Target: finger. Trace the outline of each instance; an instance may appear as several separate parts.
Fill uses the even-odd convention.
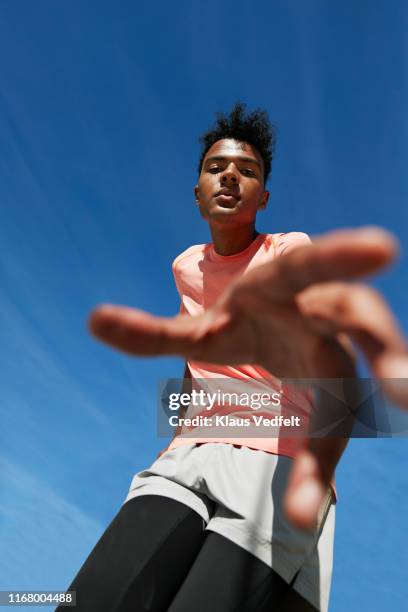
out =
[[[384,390],[391,400],[403,407],[408,408],[408,351],[406,339],[386,302],[378,292],[368,286],[342,283],[325,283],[308,288],[298,296],[297,303],[303,315],[307,317],[313,329],[318,332],[332,334],[339,331],[346,332],[362,351],[374,376],[380,380]]]
[[[387,396],[394,404],[403,408],[408,409],[408,351],[402,352],[384,352],[377,358],[376,369],[384,391]]]
[[[295,458],[284,499],[284,506],[287,517],[297,527],[304,530],[308,530],[315,527],[320,508],[327,490],[327,486],[320,474],[318,462],[315,456],[308,450],[304,449],[299,452]]]
[[[295,458],[285,494],[284,503],[285,511],[290,521],[298,527],[305,530],[311,529],[315,527],[324,500],[333,477],[334,471],[347,443],[347,439],[339,438],[316,438],[308,441],[308,446],[300,450]]]
[[[357,230],[344,230],[333,232],[315,240],[312,245],[303,246],[270,263],[262,265],[246,274],[240,281],[235,283],[228,298],[238,305],[243,301],[247,304],[264,296],[265,309],[270,305],[271,299],[275,302],[286,301],[293,298],[296,294],[312,284],[328,281],[354,279],[381,269],[395,258],[398,249],[396,241],[388,232],[378,228],[361,228]]]
[[[404,350],[406,346],[402,332],[396,320],[386,302],[379,292],[367,285],[351,283],[332,282],[317,284],[302,291],[296,298],[296,302],[303,316],[307,317],[309,324],[316,331],[330,335],[342,331],[353,335],[365,352],[370,365],[374,365],[373,360],[378,353],[379,349],[398,351]]]
[[[228,318],[215,311],[196,317],[181,315],[171,318],[157,317],[140,310],[121,306],[107,305],[102,305],[91,313],[88,324],[91,333],[100,340],[120,350],[133,355],[166,355],[170,354],[184,356],[188,358],[200,352],[200,347],[202,340],[209,331],[215,332],[228,322]]]

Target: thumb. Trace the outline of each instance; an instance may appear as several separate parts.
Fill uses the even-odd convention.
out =
[[[205,336],[210,332],[214,332],[227,322],[224,315],[217,316],[216,312],[212,310],[202,315],[195,317],[187,315],[180,315],[170,318],[154,316],[141,310],[122,306],[108,305],[101,305],[91,312],[88,324],[91,333],[98,339],[122,351],[132,355],[150,356],[157,355],[178,355],[188,358],[199,355]]]

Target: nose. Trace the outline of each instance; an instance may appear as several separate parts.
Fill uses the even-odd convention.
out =
[[[231,163],[226,167],[222,173],[221,178],[221,183],[224,184],[237,184],[238,182],[238,174],[236,170],[234,165]]]

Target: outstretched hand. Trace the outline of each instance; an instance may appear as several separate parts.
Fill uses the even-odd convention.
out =
[[[370,287],[348,282],[381,269],[395,257],[397,246],[391,235],[377,228],[336,231],[316,239],[312,245],[302,247],[276,260],[258,267],[233,282],[213,307],[200,316],[179,315],[171,318],[156,317],[139,310],[121,306],[103,305],[93,310],[89,323],[91,331],[97,338],[118,349],[132,355],[179,355],[189,360],[228,364],[256,363],[280,378],[347,378],[355,376],[354,362],[343,334],[350,336],[362,350],[375,376],[384,379],[384,389],[394,401],[408,408],[408,393],[406,387],[391,380],[408,375],[408,354],[406,344],[396,322],[382,297]],[[332,440],[310,440],[310,446],[300,452],[296,458],[286,497],[286,508],[290,518],[299,526],[310,527],[316,518],[320,502],[338,457],[332,457]]]

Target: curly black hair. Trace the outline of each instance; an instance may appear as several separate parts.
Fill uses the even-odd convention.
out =
[[[272,159],[276,143],[277,134],[275,126],[271,123],[265,110],[260,109],[256,109],[249,114],[246,110],[246,104],[237,101],[228,115],[221,113],[216,113],[216,123],[214,127],[203,134],[199,140],[202,146],[201,154],[198,167],[198,173],[201,173],[202,166],[205,155],[214,143],[220,140],[229,138],[250,144],[258,151],[264,162],[264,182],[266,183],[270,173]]]

